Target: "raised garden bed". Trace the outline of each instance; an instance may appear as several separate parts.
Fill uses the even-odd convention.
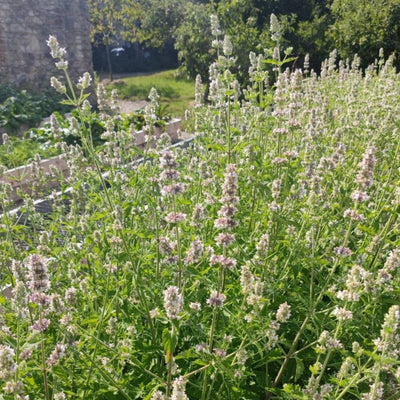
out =
[[[33,170],[37,168],[41,168],[44,175],[48,177],[54,175],[52,170],[55,169],[61,173],[66,177],[68,177],[68,168],[64,153],[49,159],[43,160],[38,163],[33,163],[8,170],[0,178],[0,182],[9,183],[12,189],[11,199],[16,205],[21,199],[21,194],[32,194],[31,188],[33,184]],[[182,124],[180,119],[174,119],[163,127],[154,127],[154,133],[155,137],[160,137],[161,134],[165,132],[169,135],[173,143],[178,140],[178,132],[181,128]],[[135,133],[135,138],[134,145],[141,149],[145,148],[147,131],[142,130]],[[59,183],[57,179],[47,179],[47,188],[49,189],[57,187]]]

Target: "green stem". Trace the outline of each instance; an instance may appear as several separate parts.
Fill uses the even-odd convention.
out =
[[[160,242],[159,223],[157,209],[157,207],[154,207],[154,217],[155,221],[156,237],[156,276],[157,282],[160,278],[161,271],[160,264],[161,266],[160,257]]]
[[[329,361],[333,352],[333,349],[329,349],[327,353],[322,367],[315,382],[315,386],[318,387],[319,384],[327,367]],[[344,322],[340,320],[338,324],[337,325],[334,335],[334,339],[337,339],[339,333],[343,323]],[[344,309],[345,307],[346,309],[347,303],[346,301]]]
[[[17,326],[17,332],[16,354],[16,358],[17,364],[19,364],[20,352],[20,323],[19,323],[21,315],[20,311],[18,309],[18,314],[19,314],[16,322]],[[14,377],[16,383],[17,381],[18,383],[19,371],[18,367],[17,366]],[[16,392],[14,395],[15,399],[16,400],[18,399]]]
[[[173,358],[173,355],[172,350],[169,352],[167,352],[168,370],[167,380],[166,389],[166,395],[167,399],[169,398],[171,390],[172,376]],[[172,322],[171,337],[171,339],[174,335],[175,328],[173,323]]]
[[[277,387],[290,360],[292,358],[297,346],[298,341],[306,328],[307,324],[313,313],[322,299],[324,295],[326,290],[329,286],[339,264],[339,257],[336,257],[335,261],[333,265],[326,281],[315,302],[311,305],[310,309],[305,318],[294,340],[290,349],[285,357],[285,359],[273,383],[273,388]],[[351,230],[352,226],[352,222],[350,221],[345,237],[343,241],[343,247],[347,243]],[[271,398],[272,394],[270,391],[267,396],[267,400]]]
[[[95,331],[96,333],[95,337],[100,337],[100,335],[106,311],[106,305],[108,298],[109,288],[110,276],[111,272],[109,270],[107,274],[106,288],[104,297],[103,302],[101,315],[96,327]],[[97,355],[98,347],[99,346],[95,346],[94,351],[93,351],[90,363],[90,368],[87,377],[83,396],[84,400],[86,398],[85,396],[88,389],[88,385],[89,385],[94,366],[95,366],[95,359]]]
[[[41,351],[42,369],[43,375],[43,379],[45,394],[45,398],[46,400],[50,400],[47,371],[46,364],[45,352],[44,343],[45,339],[43,330],[42,332],[41,330],[41,341],[40,345]],[[42,315],[41,311],[39,314],[39,321],[41,321]]]
[[[215,379],[212,379],[211,385],[209,386],[206,398],[206,400],[209,400],[211,396],[211,393],[215,383]],[[218,393],[216,397],[218,399],[220,398]]]
[[[208,347],[210,354],[212,351],[213,344],[218,314],[218,308],[214,307],[212,316],[212,320],[210,330],[209,340]],[[208,371],[206,370],[204,374],[201,400],[208,398],[207,390],[208,376]],[[219,296],[220,295],[223,283],[223,271],[224,267],[221,266],[219,270],[218,286],[217,291],[217,296]],[[226,249],[224,249],[224,254],[226,254]]]
[[[215,308],[214,307],[213,312],[211,326],[210,331],[209,342],[208,346],[210,353],[213,345],[215,329],[216,325],[217,317],[217,309]],[[206,399],[207,391],[208,375],[208,371],[206,370],[205,369],[203,381],[202,390],[201,400],[205,400]]]
[[[10,244],[13,251],[13,255],[14,257],[17,255],[17,251],[16,246],[13,240],[11,230],[11,223],[7,208],[3,198],[2,205],[3,213],[3,217],[5,220],[6,230],[6,234],[7,240]],[[10,269],[9,271],[12,277],[12,273]]]
[[[354,384],[354,383],[360,375],[360,371],[359,373],[357,373],[349,383],[343,390],[340,394],[334,396],[335,400],[340,400],[351,388]],[[366,376],[360,379],[359,379],[358,383],[360,383],[366,380],[368,380],[368,376]]]
[[[252,231],[253,222],[255,214],[256,195],[256,186],[254,185],[252,189],[252,194],[251,209],[249,225],[248,230],[249,237]]]
[[[185,379],[204,370],[210,367],[210,364],[208,364],[195,370],[189,373],[188,373],[183,376],[183,379]]]
[[[227,120],[227,131],[228,149],[228,166],[231,162],[231,103],[229,95],[228,97],[228,101]]]
[[[92,141],[84,140],[83,143],[85,143],[87,150],[95,166],[96,171],[99,178],[110,211],[113,211],[115,208],[111,199],[95,152]],[[133,280],[139,297],[140,302],[142,303],[151,332],[153,345],[156,345],[156,338],[155,331],[152,319],[151,320],[150,312],[146,298],[142,290],[142,286],[139,281],[139,271],[137,267],[135,271],[137,277]],[[72,96],[76,105],[79,115],[80,119],[83,123],[84,119],[81,108],[79,107],[80,103],[80,99],[77,99],[67,72],[65,72],[67,79],[69,85],[72,92]],[[121,231],[120,236],[124,247],[132,264],[135,265],[133,261],[130,249],[124,231]],[[90,126],[88,131],[91,132]]]
[[[183,266],[182,261],[181,246],[180,233],[178,225],[175,225],[175,233],[177,242],[178,268],[178,287],[180,291],[182,286],[182,282]],[[172,198],[173,200],[173,207],[174,213],[177,213],[177,208],[175,195],[174,194]]]

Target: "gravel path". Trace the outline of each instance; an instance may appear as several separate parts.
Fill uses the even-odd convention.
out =
[[[143,100],[139,101],[122,100],[118,100],[118,102],[120,109],[121,113],[128,114],[129,114],[133,111],[143,108],[149,103]]]

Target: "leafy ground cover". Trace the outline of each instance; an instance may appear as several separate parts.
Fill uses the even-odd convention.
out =
[[[37,128],[32,128],[26,131],[22,137],[3,135],[3,142],[0,146],[0,165],[7,169],[14,168],[32,162],[37,153],[42,159],[46,159],[61,153],[61,143],[82,145],[82,131],[76,127],[79,125],[77,118],[80,113],[73,109],[72,114],[64,116],[56,112],[52,114],[50,121]],[[85,121],[87,126],[81,128],[86,130],[85,134],[90,135],[93,144],[97,149],[101,148],[104,143],[103,134],[107,135],[107,128],[105,122],[97,111],[87,113]],[[126,114],[121,114],[118,124],[118,129],[125,129],[131,131],[140,131],[147,125],[145,108]],[[165,126],[167,122],[171,119],[169,114],[158,105],[154,110],[154,118],[151,122],[156,126]]]
[[[48,117],[53,111],[66,112],[70,109],[61,103],[62,97],[56,93],[48,91],[41,93],[32,93],[26,90],[19,90],[10,85],[0,85],[0,128],[5,128],[9,134],[14,134],[18,132],[22,125],[35,126],[39,124],[43,118]]]
[[[144,75],[125,78],[111,84],[110,87],[118,89],[119,98],[131,100],[147,100],[150,90],[154,87],[157,91],[160,97],[159,102],[162,108],[167,106],[166,111],[175,117],[183,117],[188,106],[194,99],[194,82],[187,79],[176,77],[177,70],[169,70],[149,75]]]
[[[3,135],[3,142],[0,146],[0,165],[6,169],[10,169],[18,167],[33,160],[37,153],[43,160],[59,154],[59,150],[55,147],[52,146],[50,142],[44,142],[44,143],[32,138],[21,139],[14,136],[8,137]]]
[[[20,223],[18,215],[8,213],[7,185],[2,185],[1,265],[2,283],[9,285],[8,294],[1,297],[0,376],[4,399],[248,399],[396,399],[400,390],[400,317],[399,166],[399,99],[400,79],[390,60],[380,60],[363,73],[356,58],[351,64],[337,62],[334,51],[323,67],[320,77],[309,71],[279,71],[274,89],[268,88],[264,57],[251,54],[251,87],[240,88],[231,70],[234,62],[229,56],[229,45],[225,51],[211,67],[210,104],[203,105],[199,79],[193,113],[195,137],[186,149],[168,148],[167,136],[154,143],[150,130],[146,150],[135,149],[102,86],[98,88],[99,107],[108,130],[104,147],[96,153],[88,132],[90,109],[83,94],[91,79],[86,75],[80,80],[82,91],[74,101],[79,111],[75,125],[81,133],[81,144],[63,145],[71,171],[65,186],[73,187],[70,199],[53,196],[53,211],[45,216],[35,210],[28,196],[24,204],[26,226]],[[62,69],[63,51],[51,37],[49,44]],[[158,100],[154,90],[146,117],[149,124]],[[64,86],[54,81],[55,88],[73,98]],[[133,155],[142,156],[142,162],[132,164]],[[106,181],[99,172],[108,171]]]

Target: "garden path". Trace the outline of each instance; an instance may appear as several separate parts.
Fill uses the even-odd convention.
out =
[[[121,113],[128,114],[132,112],[145,107],[148,103],[147,101],[142,100],[138,101],[122,100],[117,100],[118,104],[120,108]]]

